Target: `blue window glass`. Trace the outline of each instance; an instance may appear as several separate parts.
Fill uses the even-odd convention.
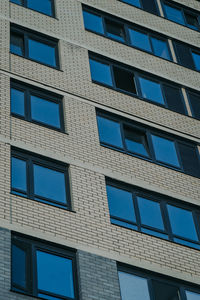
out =
[[[170,205],[167,205],[168,212],[171,226],[173,234],[188,239],[186,238],[196,241],[198,241],[197,233],[196,230],[192,214],[192,212],[181,208]]]
[[[168,239],[168,235],[163,233],[152,230],[145,228],[141,228],[141,232],[152,235],[158,237],[162,238],[163,239]]]
[[[123,146],[122,140],[120,127],[120,123],[108,119],[103,117],[97,116],[98,127],[99,131],[100,141],[104,143],[108,144],[122,148]]]
[[[129,30],[130,39],[131,45],[132,45],[141,49],[151,52],[151,47],[148,35],[143,33],[129,28],[128,30]]]
[[[36,41],[36,40],[29,39],[28,42],[28,57],[32,59],[55,67],[56,65],[56,60],[55,47],[53,47],[44,43]]]
[[[157,161],[159,161],[172,165],[176,167],[180,167],[180,166],[176,150],[174,142],[172,141],[158,136],[152,135],[152,139],[155,155]]]
[[[25,94],[24,96],[24,91],[19,90],[14,88],[11,88],[11,112],[21,116],[24,116],[25,112],[24,111],[24,100]]]
[[[164,6],[166,18],[172,21],[176,22],[180,24],[185,25],[184,17],[181,10],[174,7],[170,6],[166,4],[164,4]]]
[[[11,175],[12,188],[15,189],[20,190],[26,192],[27,188],[26,170],[26,161],[13,157],[12,158]]]
[[[142,97],[143,97],[157,103],[165,105],[163,104],[165,104],[161,88],[160,84],[156,82],[140,77],[139,80],[140,85],[141,89]]]
[[[109,65],[102,63],[92,59],[90,59],[90,67],[92,80],[111,86],[113,85],[112,81],[111,70]]]
[[[105,19],[106,28],[106,32],[107,36],[115,39],[119,41],[124,42],[125,40],[125,35],[123,25],[113,21]]]
[[[116,217],[122,219],[135,223],[136,221],[134,206],[133,202],[132,193],[109,185],[107,185],[107,194],[109,206],[110,214],[112,217]]]
[[[59,104],[51,101],[49,101],[43,98],[31,95],[30,99],[31,103],[31,116],[32,120],[33,120],[44,123],[57,128],[60,128],[60,121],[59,108]]]
[[[200,300],[200,295],[198,292],[198,294],[193,292],[187,291],[186,290],[186,294],[187,300]]]
[[[200,54],[198,54],[194,52],[192,52],[192,55],[194,62],[196,70],[200,71]]]
[[[122,2],[130,4],[137,7],[141,7],[141,5],[140,0],[122,0]]]
[[[10,0],[10,2],[17,4],[22,5],[22,0]]]
[[[61,172],[56,171],[52,169],[34,164],[33,166],[34,184],[34,192],[35,196],[39,196],[42,197],[58,202],[62,204],[66,204],[65,174]]]
[[[27,7],[29,8],[45,14],[48,14],[46,15],[52,16],[52,0],[27,0]]]
[[[146,225],[152,227],[162,230],[164,230],[164,226],[161,212],[160,205],[160,204],[154,201],[141,197],[137,197],[139,210],[140,214],[141,222],[142,225]]]
[[[10,41],[10,52],[14,54],[18,54],[17,55],[23,56],[24,50],[24,43],[23,36],[22,36],[15,34],[11,34]]]
[[[47,295],[40,293],[38,293],[38,297],[40,297],[44,299],[51,300],[61,300],[61,298],[58,298],[53,296]]]
[[[74,298],[73,272],[72,269],[72,260],[59,256],[41,251],[36,252],[37,259],[36,257],[37,263],[37,280],[39,292],[40,293],[45,295],[45,291],[46,292],[64,297]],[[50,297],[45,299],[51,299]],[[57,298],[52,298],[55,299]]]
[[[148,152],[147,148],[148,149],[145,133],[140,132],[136,131],[135,132],[133,128],[127,128],[127,126],[124,130],[125,140],[126,146],[128,150],[134,153],[137,153],[145,156],[149,156]]]
[[[83,11],[84,24],[86,29],[94,31],[99,33],[104,34],[103,24],[102,19],[101,17],[92,13],[85,11]]]
[[[16,246],[17,245],[12,245],[12,283],[15,285],[24,289],[26,288],[26,267],[27,269],[26,260],[26,252],[22,249]]]
[[[171,59],[170,56],[168,46],[167,47],[167,42],[164,41],[156,38],[151,38],[153,49],[154,54],[158,56],[169,60]]]

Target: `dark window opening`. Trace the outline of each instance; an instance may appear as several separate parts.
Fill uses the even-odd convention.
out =
[[[124,30],[123,25],[120,24],[116,22],[112,21],[108,19],[105,19],[106,29],[107,36],[118,40],[124,42],[125,42],[125,34]]]
[[[126,126],[125,125],[124,130],[125,139],[127,150],[134,153],[139,154],[146,156],[149,156],[149,152],[148,145],[145,132],[134,130],[136,129]]]
[[[134,80],[134,73],[114,66],[113,69],[115,81],[116,87],[117,88],[121,90],[123,90],[130,93],[136,94],[136,88]]]

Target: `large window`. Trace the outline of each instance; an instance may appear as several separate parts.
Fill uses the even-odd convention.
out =
[[[58,41],[52,38],[47,37],[36,32],[29,31],[17,26],[11,25],[10,50],[11,54],[12,53],[41,63],[55,68],[59,68],[58,51]]]
[[[142,9],[148,12],[155,14],[159,14],[158,7],[156,1],[157,0],[118,0],[120,1],[131,5]]]
[[[111,223],[117,225],[142,232],[148,234],[161,238],[198,249],[200,250],[200,231],[199,210],[195,207],[184,204],[168,197],[127,185],[107,179],[107,195],[109,207]]]
[[[200,292],[199,287],[183,282],[170,278],[159,275],[152,272],[147,272],[140,270],[133,269],[126,267],[120,265],[118,269],[119,283],[120,283],[121,299],[124,300],[161,300],[200,300]]]
[[[196,145],[189,141],[187,141],[165,133],[142,125],[107,113],[102,111],[97,111],[97,119],[99,132],[99,136],[101,145],[135,156],[139,157],[144,159],[185,173],[196,177],[200,177],[200,160],[198,151]]]
[[[67,166],[53,161],[47,160],[37,156],[19,151],[13,150],[11,160],[11,192],[17,195],[27,197],[31,199],[46,203],[63,208],[70,208],[70,203],[69,180],[67,170]]]
[[[68,300],[77,299],[77,284],[76,273],[75,252],[60,248],[51,244],[49,245],[39,240],[32,240],[26,237],[15,234],[12,234],[12,290],[18,292],[19,292],[44,299],[55,300]]]
[[[26,7],[30,9],[32,9],[41,13],[54,17],[54,0],[19,0],[10,0],[10,2]]]
[[[15,81],[11,81],[11,113],[16,117],[22,118],[25,120],[40,124],[41,125],[46,126],[53,129],[64,131],[63,109],[61,97],[57,95],[49,93],[47,91],[36,88],[28,85],[24,85]]]

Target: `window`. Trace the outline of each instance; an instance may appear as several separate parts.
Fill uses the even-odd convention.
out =
[[[198,13],[192,10],[188,10],[180,6],[177,6],[166,1],[163,2],[164,13],[166,18],[179,24],[184,25],[192,29],[197,30],[199,31],[200,29],[199,17]]]
[[[27,153],[16,150],[13,150],[11,160],[11,192],[14,194],[30,198],[31,199],[63,208],[70,208],[70,199],[69,184],[69,180],[67,172],[67,166],[56,162],[41,158],[41,157]]]
[[[179,86],[173,85],[156,78],[152,77],[152,75],[145,75],[133,69],[123,65],[119,65],[119,63],[112,62],[107,59],[103,59],[98,56],[90,54],[90,63],[91,77],[93,82],[105,85],[105,86],[110,87],[118,91],[126,93],[130,95],[138,96],[141,99],[149,101],[155,104],[160,105],[169,109],[183,114],[187,114],[183,98],[182,92]]]
[[[195,207],[188,204],[180,203],[174,199],[135,187],[111,180],[107,178],[106,182],[108,203],[109,205],[110,217],[111,223],[117,225],[142,232],[157,237],[184,245],[192,247],[200,250],[200,227],[199,210]]]
[[[193,117],[194,117],[200,120],[200,95],[197,93],[191,91],[187,91],[189,92],[187,93],[189,98],[190,105],[192,112]]]
[[[128,23],[103,12],[93,9],[89,7],[83,6],[83,14],[85,29],[103,35],[107,37],[129,45],[143,50],[151,53],[155,55],[168,60],[172,60],[167,38],[160,35],[160,33],[157,37],[156,33],[150,33],[148,29],[143,29],[135,25]]]
[[[200,162],[199,155],[196,144],[185,140],[148,127],[142,125],[99,110],[97,112],[97,120],[99,132],[99,136],[101,145],[123,152],[127,154],[139,157],[147,160],[185,173],[196,177],[200,177]]]
[[[10,51],[12,54],[16,54],[24,57],[41,63],[55,68],[59,68],[58,55],[58,41],[54,39],[44,36],[39,33],[30,31],[26,31],[23,29],[12,25],[11,28],[10,47]]]
[[[10,0],[10,2],[23,6],[27,8],[32,9],[41,13],[54,17],[54,0],[41,0],[43,1],[37,0]]]
[[[118,0],[120,1],[131,5],[134,6],[141,8],[146,11],[150,13],[156,14],[159,15],[159,13],[156,1],[154,0]]]
[[[43,299],[68,300],[73,299],[77,299],[77,287],[75,253],[74,251],[60,248],[51,244],[47,245],[40,240],[33,240],[25,236],[14,234],[12,234],[12,290],[36,297],[39,297]]]
[[[196,300],[200,299],[200,294],[199,287],[175,279],[159,275],[152,272],[146,272],[138,269],[134,269],[120,265],[118,267],[119,285],[120,283],[121,299],[124,300],[160,300],[162,294],[162,299],[165,300],[169,299],[174,300]]]
[[[22,118],[25,120],[40,124],[56,130],[64,131],[63,109],[61,97],[57,95],[48,92],[28,85],[24,85],[15,81],[11,81],[11,112],[14,116]]]

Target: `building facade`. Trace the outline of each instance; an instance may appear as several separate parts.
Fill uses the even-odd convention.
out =
[[[33,0],[0,0],[0,39],[0,200],[0,300],[53,299],[60,300],[200,300],[200,145],[200,2],[196,0]]]

